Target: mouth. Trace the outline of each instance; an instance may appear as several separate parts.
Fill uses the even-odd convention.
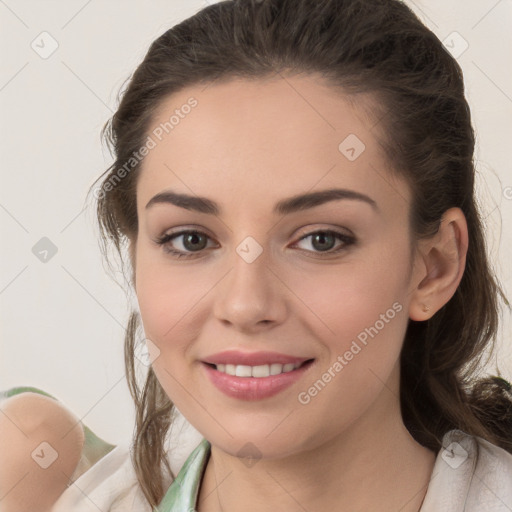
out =
[[[293,363],[275,363],[259,364],[254,366],[246,365],[237,365],[229,363],[220,363],[202,362],[201,364],[210,383],[225,395],[231,398],[246,401],[254,401],[266,399],[276,396],[305,378],[311,368],[315,363],[315,359],[311,358]]]
[[[265,378],[291,372],[298,369],[305,369],[313,363],[314,357],[301,362],[295,363],[286,363],[284,364],[276,362],[252,366],[248,365],[223,364],[221,363],[217,364],[205,362],[203,363],[211,368],[221,373],[236,377],[249,378]]]

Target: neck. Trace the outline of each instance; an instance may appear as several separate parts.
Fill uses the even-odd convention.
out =
[[[408,432],[402,422],[398,397],[385,386],[381,395],[369,411],[336,437],[318,445],[312,450],[300,452],[284,459],[261,459],[248,468],[236,458],[213,446],[200,489],[197,510],[201,512],[229,512],[243,510],[247,512],[323,510],[333,510],[354,512],[399,510],[403,512],[418,512],[425,495],[435,461],[435,453],[417,443]]]

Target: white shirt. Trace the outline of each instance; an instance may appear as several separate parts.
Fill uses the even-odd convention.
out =
[[[512,512],[512,454],[501,448],[490,443],[482,438],[471,436],[459,430],[453,430],[446,433],[442,443],[443,447],[438,454],[436,460],[427,492],[420,512]]]
[[[446,433],[443,439],[443,447],[438,453],[427,492],[420,512],[512,512],[512,454],[478,437],[471,436],[459,430],[453,430]],[[82,475],[61,495],[52,512],[138,512],[153,512],[145,501],[137,481],[131,461],[128,447],[118,446]],[[196,435],[187,445],[187,452],[176,455],[175,449],[168,452],[168,459],[174,474],[178,472],[191,449],[197,445],[201,438]],[[170,486],[171,480],[165,484]],[[172,451],[172,461],[169,454]]]

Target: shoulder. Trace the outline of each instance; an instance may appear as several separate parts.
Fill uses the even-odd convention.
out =
[[[501,448],[479,437],[470,435],[460,430],[451,430],[444,435],[441,449],[438,453],[425,499],[420,512],[432,512],[440,510],[447,512],[463,510],[467,512],[510,512],[512,508],[512,454]]]

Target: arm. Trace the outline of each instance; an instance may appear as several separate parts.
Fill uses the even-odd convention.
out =
[[[37,510],[43,512],[48,512],[70,483],[84,472],[114,447],[98,438],[68,409],[61,403],[49,395],[34,388],[16,388],[3,394],[3,399],[0,403],[0,511],[5,512],[25,512]]]

